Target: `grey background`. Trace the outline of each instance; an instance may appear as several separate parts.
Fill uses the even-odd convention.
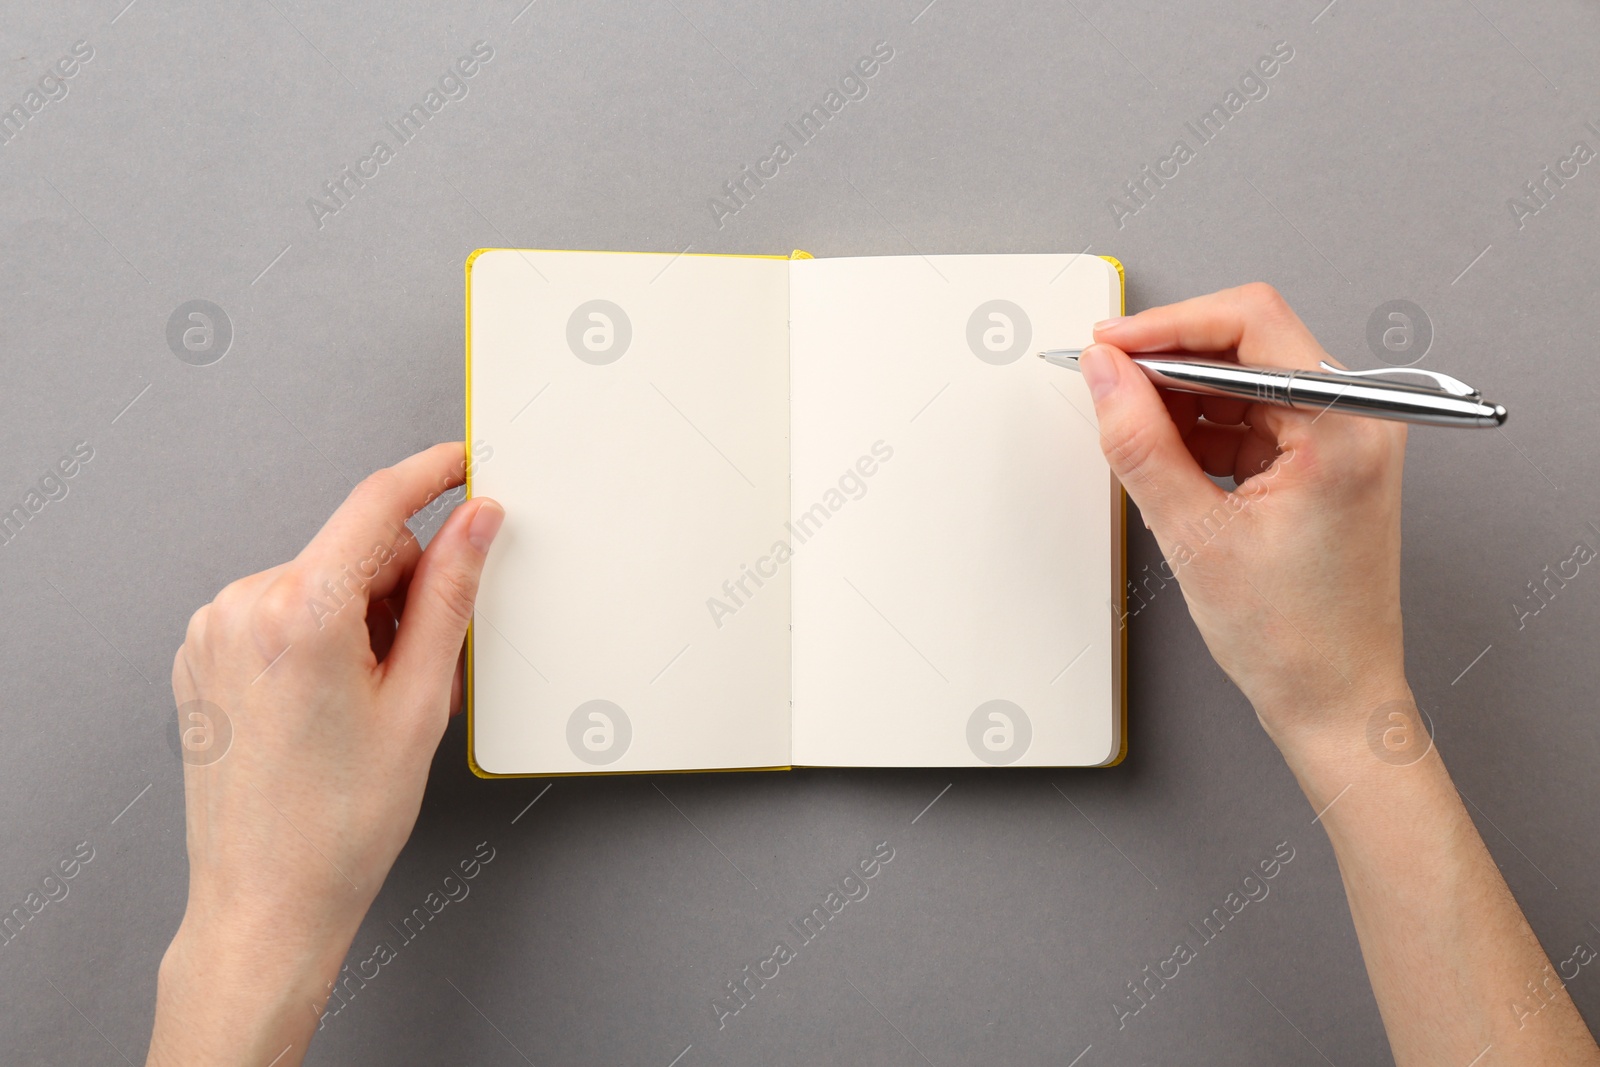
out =
[[[314,5],[298,0],[10,3],[0,18],[0,103],[12,104],[80,38],[95,56],[0,154],[0,284],[6,372],[0,403],[0,498],[10,508],[74,442],[90,441],[95,459],[0,553],[3,747],[0,781],[0,903],[9,910],[80,840],[96,857],[0,956],[0,1062],[142,1063],[159,957],[182,912],[186,882],[179,761],[168,743],[170,662],[190,613],[230,579],[289,558],[364,473],[461,430],[461,261],[483,245],[842,254],[1093,250],[1124,259],[1135,309],[1258,278],[1277,284],[1333,353],[1368,367],[1367,317],[1384,300],[1416,300],[1436,330],[1423,366],[1458,374],[1512,409],[1505,432],[1416,431],[1409,454],[1404,586],[1410,678],[1490,848],[1554,958],[1600,939],[1600,867],[1594,846],[1600,576],[1587,570],[1519,631],[1514,603],[1579,541],[1600,545],[1593,364],[1600,162],[1590,165],[1520,230],[1506,202],[1580,140],[1600,148],[1600,12],[1574,0],[1529,9],[1503,0],[1229,4],[1007,3],[737,4],[707,0]],[[1131,620],[1131,757],[1114,771],[849,772],[481,782],[467,774],[459,722],[443,743],[420,822],[356,944],[364,952],[483,840],[497,858],[317,1039],[310,1063],[917,1063],[1373,1063],[1389,1058],[1326,837],[1248,707],[1209,659],[1174,589]],[[879,840],[897,851],[870,891],[720,1033],[709,1001]],[[721,229],[706,202],[880,39],[896,50],[869,90]],[[305,203],[479,39],[496,50],[471,87],[319,230]],[[1106,203],[1280,39],[1295,57],[1198,157],[1119,230]],[[1283,840],[1297,852],[1272,887],[1120,1033],[1111,1002]],[[212,367],[185,366],[164,342],[168,314],[195,297],[221,304],[235,328],[231,351]],[[1600,980],[1586,968],[1569,988],[1588,1018],[1600,1011]],[[1152,538],[1133,521],[1132,570],[1157,559]]]

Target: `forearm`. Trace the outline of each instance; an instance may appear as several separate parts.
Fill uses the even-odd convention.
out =
[[[292,1067],[301,1063],[319,1023],[321,1010],[329,994],[328,982],[336,975],[351,940],[341,933],[309,943],[296,939],[296,930],[278,931],[290,940],[278,940],[272,931],[248,929],[242,924],[197,920],[191,915],[184,922],[164,957],[159,972],[155,1023],[147,1063],[148,1067],[187,1067],[192,1064]]]
[[[1496,867],[1427,735],[1418,731],[1416,753],[1393,754],[1381,746],[1382,723],[1347,738],[1326,738],[1285,752],[1334,848],[1374,992],[1398,1065],[1507,1063],[1600,1064],[1600,1053]]]

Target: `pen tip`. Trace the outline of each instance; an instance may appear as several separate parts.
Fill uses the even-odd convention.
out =
[[[1502,405],[1496,404],[1494,407],[1494,416],[1497,426],[1505,423],[1508,413],[1506,408]]]
[[[1079,370],[1078,358],[1081,350],[1073,349],[1050,349],[1038,353],[1039,357],[1052,365],[1073,370]]]

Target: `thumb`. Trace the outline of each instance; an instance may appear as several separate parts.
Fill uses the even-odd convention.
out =
[[[446,709],[451,696],[452,681],[468,626],[472,619],[479,582],[489,548],[504,521],[505,510],[493,499],[481,498],[461,505],[438,531],[419,560],[406,593],[405,606],[386,666],[388,678],[419,700]]]
[[[1080,356],[1079,365],[1096,407],[1103,451],[1109,464],[1157,534],[1175,534],[1188,518],[1208,514],[1227,495],[1204,475],[1185,444],[1155,386],[1121,349],[1104,343],[1091,345]]]

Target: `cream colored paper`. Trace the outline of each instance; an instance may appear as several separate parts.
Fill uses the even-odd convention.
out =
[[[1100,764],[1116,757],[1120,746],[1111,574],[1114,497],[1083,379],[1035,358],[1042,347],[1081,347],[1090,341],[1092,323],[1119,313],[1120,285],[1113,266],[1093,256],[972,255],[811,260],[791,264],[792,512],[809,510],[876,441],[892,449],[857,499],[847,500],[797,552],[793,565],[794,761],[799,764],[910,766]],[[1015,712],[983,713],[977,740],[986,760],[969,744],[969,721],[980,706],[996,699],[1022,709],[1032,736],[1021,753]],[[1007,300],[1024,314],[979,315],[976,345],[996,361],[1030,333],[1015,360],[997,365],[978,355],[968,334],[974,311],[994,300]]]
[[[762,258],[494,250],[479,254],[470,265],[471,420],[473,437],[493,450],[473,471],[473,492],[504,504],[508,516],[483,576],[474,629],[473,749],[477,765],[489,773],[549,773],[772,766],[789,764],[789,595],[787,571],[749,597],[730,626],[713,627],[705,602],[752,559],[750,552],[783,530],[788,500],[787,261]],[[572,313],[599,298],[621,307],[632,330],[626,350],[608,365],[585,362],[568,342]],[[578,707],[595,699],[621,707],[632,733],[625,752],[606,763],[581,760],[568,741],[569,718]],[[586,717],[578,741],[595,743],[594,759],[615,755],[621,724]],[[585,344],[617,343],[621,322],[605,312],[597,319],[581,315],[577,343],[593,359]]]

